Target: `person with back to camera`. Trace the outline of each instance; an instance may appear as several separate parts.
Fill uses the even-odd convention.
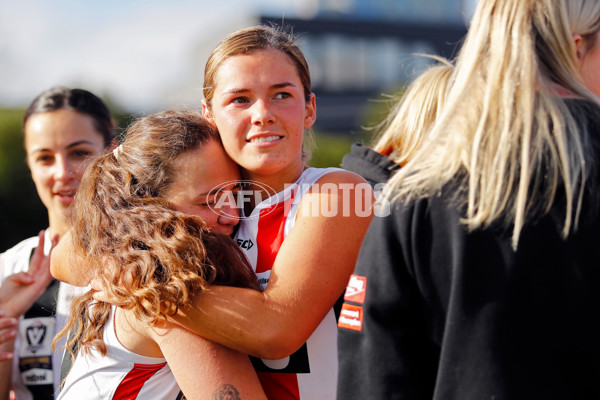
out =
[[[324,169],[310,168],[306,165],[303,144],[304,131],[311,128],[316,118],[315,96],[311,91],[308,64],[291,36],[278,27],[255,26],[231,33],[211,53],[205,67],[203,111],[207,119],[218,129],[226,152],[241,168],[243,178],[250,183],[238,197],[245,207],[235,238],[250,261],[264,288],[263,292],[242,288],[211,286],[194,297],[193,306],[181,308],[173,319],[200,336],[253,356],[253,362],[268,399],[335,399],[337,373],[337,330],[334,304],[340,299],[354,266],[360,245],[372,216],[373,194],[370,185],[358,175],[336,168]],[[114,302],[105,292],[108,288],[95,280],[91,285],[102,292],[95,298]],[[244,192],[253,194],[242,198]]]
[[[456,64],[455,74],[443,111],[431,130],[431,139],[390,181],[391,215],[373,220],[363,243],[339,321],[339,370],[338,399],[588,399],[600,397],[597,379],[600,372],[600,271],[598,267],[600,228],[600,105],[597,75],[600,65],[600,2],[593,0],[480,0]]]
[[[391,176],[409,161],[426,140],[430,128],[441,112],[446,95],[453,69],[452,64],[444,58],[430,56],[439,63],[430,67],[418,76],[406,89],[399,98],[394,99],[395,104],[383,122],[375,126],[375,142],[372,148],[358,143],[352,144],[350,153],[346,154],[342,160],[342,168],[359,174],[373,186],[387,182]]]
[[[105,283],[118,306],[105,303],[93,303],[93,290],[74,300],[70,321],[59,336],[72,332],[68,345],[69,350],[77,345],[78,353],[66,378],[59,399],[101,400],[130,398],[167,400],[220,398],[221,393],[234,393],[242,399],[265,399],[264,393],[248,356],[203,339],[166,320],[171,315],[191,301],[194,294],[207,288],[209,284],[240,286],[260,290],[257,279],[237,244],[229,237],[239,219],[235,209],[224,207],[219,214],[210,207],[217,199],[210,189],[227,182],[217,196],[233,196],[239,187],[239,168],[225,153],[216,130],[196,111],[167,111],[141,118],[129,127],[122,143],[114,151],[94,161],[84,174],[71,215],[71,229],[52,252],[52,275],[73,285],[86,286],[93,277]]]
[[[0,299],[0,308],[8,318],[19,319],[18,334],[14,339],[0,344],[0,352],[13,352],[12,362],[0,362],[0,398],[7,398],[11,385],[18,400],[37,399],[52,399],[59,386],[62,353],[53,354],[50,344],[54,335],[65,324],[71,299],[78,293],[76,288],[53,281],[48,269],[49,263],[45,259],[54,243],[68,230],[66,213],[74,199],[83,172],[92,159],[102,154],[114,144],[115,133],[114,124],[108,108],[100,98],[85,90],[56,87],[41,93],[26,110],[23,121],[23,128],[27,162],[39,196],[48,211],[49,227],[39,235],[25,240],[0,255],[0,284],[5,285],[27,285],[16,297],[9,296],[10,303]]]

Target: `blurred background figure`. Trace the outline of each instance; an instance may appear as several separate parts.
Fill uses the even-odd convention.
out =
[[[389,182],[392,214],[374,218],[363,243],[355,271],[347,289],[339,323],[340,367],[338,393],[339,399],[567,399],[600,398],[597,380],[600,369],[600,291],[599,247],[600,229],[600,100],[596,97],[600,30],[600,2],[593,0],[481,0],[458,58],[442,115],[435,121],[429,139]]]
[[[39,196],[48,212],[48,227],[37,237],[26,239],[0,255],[0,284],[16,286],[14,274],[28,272],[31,279],[50,284],[36,296],[32,295],[37,285],[31,284],[27,294],[16,294],[10,307],[0,301],[0,309],[4,311],[7,317],[19,318],[19,333],[16,338],[1,344],[0,352],[14,351],[12,366],[10,362],[0,363],[0,396],[4,396],[12,385],[18,399],[51,399],[59,386],[62,352],[53,355],[51,348],[52,338],[65,324],[71,301],[81,290],[49,278],[47,257],[51,248],[68,230],[67,213],[73,201],[85,168],[96,157],[102,154],[115,144],[114,122],[107,106],[100,98],[86,90],[58,87],[47,90],[36,97],[26,111],[23,120],[23,133],[28,165]]]
[[[375,128],[375,142],[372,149],[359,143],[354,143],[351,148],[351,152],[343,157],[342,162],[343,168],[359,174],[373,185],[386,182],[392,174],[411,159],[426,139],[429,129],[441,113],[453,68],[452,64],[446,59],[435,57],[440,63],[429,68],[414,80],[403,93],[394,99],[396,102],[385,120]]]

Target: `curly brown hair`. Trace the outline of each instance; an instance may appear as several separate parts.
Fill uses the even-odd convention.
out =
[[[198,113],[193,111],[168,111],[138,119],[128,130],[122,144],[114,151],[95,160],[86,170],[71,211],[73,249],[82,257],[84,265],[92,269],[92,276],[99,281],[112,304],[133,311],[138,320],[151,324],[176,313],[179,308],[189,304],[193,296],[211,284],[227,285],[260,289],[257,279],[243,254],[231,238],[211,232],[201,218],[176,211],[168,201],[162,198],[174,182],[174,161],[185,152],[196,149],[212,140],[219,140],[218,132]],[[93,290],[74,300],[69,321],[58,337],[75,330],[67,343],[69,352],[75,343],[86,352],[92,346],[105,355],[107,350],[103,340],[103,328],[110,314],[111,304],[93,302]]]

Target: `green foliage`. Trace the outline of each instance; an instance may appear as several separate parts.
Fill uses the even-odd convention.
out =
[[[339,134],[324,132],[315,132],[314,139],[314,147],[309,165],[315,167],[339,167],[342,159],[345,154],[349,153],[351,144],[355,142],[359,142],[372,147],[377,131],[377,126],[383,122],[403,95],[406,87],[402,86],[380,96],[367,102],[364,112],[360,134]]]
[[[0,194],[4,194],[8,187],[7,186],[10,182],[11,177],[6,175],[13,165],[17,162],[24,162],[25,158],[25,154],[20,133],[21,125],[21,119],[23,115],[23,110],[0,109],[0,151],[2,156],[0,158]]]
[[[47,213],[38,196],[27,166],[21,126],[24,110],[0,109],[0,210],[0,252],[26,238],[37,234],[40,229],[44,229],[48,223]]]
[[[378,133],[378,125],[385,121],[393,110],[394,106],[398,103],[404,94],[406,87],[402,86],[389,93],[385,93],[378,97],[367,102],[364,113],[363,132],[364,130],[364,143],[368,145],[372,145],[376,135]]]
[[[343,156],[350,152],[350,146],[355,141],[351,137],[340,135],[324,133],[315,133],[314,138],[314,146],[311,157],[308,164],[313,167],[340,167]]]

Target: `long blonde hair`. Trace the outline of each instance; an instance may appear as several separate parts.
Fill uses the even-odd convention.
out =
[[[173,184],[175,177],[174,162],[183,154],[203,146],[213,140],[219,141],[218,134],[200,113],[189,111],[168,111],[138,119],[128,130],[125,140],[115,151],[97,159],[86,170],[72,210],[72,238],[75,252],[82,256],[82,263],[92,270],[92,276],[98,279],[113,304],[132,311],[138,320],[150,324],[175,313],[178,309],[191,302],[191,298],[210,284],[238,286],[260,289],[257,280],[240,248],[231,238],[211,232],[201,218],[176,211],[163,197]],[[111,305],[106,303],[93,304],[93,290],[73,301],[70,320],[57,338],[75,329],[75,335],[69,338],[68,351],[76,342],[84,352],[93,346],[104,355],[107,347],[103,341],[103,328],[110,314]]]
[[[577,6],[597,2],[589,0],[480,0],[463,46],[457,59],[453,81],[443,113],[432,128],[431,139],[389,183],[398,196],[408,200],[438,194],[444,185],[452,181],[459,185],[458,199],[466,205],[465,223],[469,229],[484,228],[497,221],[512,229],[512,244],[516,249],[520,233],[526,221],[549,212],[560,190],[565,203],[563,235],[567,236],[577,225],[587,173],[595,160],[586,146],[587,138],[596,132],[588,132],[578,124],[565,103],[565,97],[578,98],[600,105],[599,101],[584,85],[578,68],[569,17]]]
[[[376,143],[372,146],[374,150],[388,157],[403,167],[416,153],[422,146],[429,130],[434,121],[440,116],[454,66],[447,60],[441,57],[429,56],[438,62],[426,70],[413,81],[400,96],[392,99],[396,102],[385,120],[375,127],[376,135]]]

